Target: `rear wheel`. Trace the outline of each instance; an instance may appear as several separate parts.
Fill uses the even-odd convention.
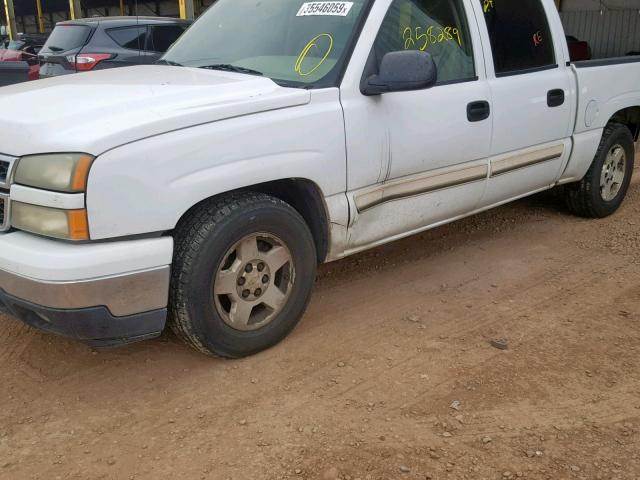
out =
[[[566,186],[566,201],[569,208],[575,214],[586,217],[601,218],[612,214],[619,208],[626,195],[633,172],[635,148],[631,131],[623,124],[611,123],[605,128],[602,139],[592,164],[583,179],[580,182]]]
[[[189,214],[176,231],[176,244],[170,303],[170,322],[175,332],[188,343],[201,352],[228,357],[240,357],[252,354],[269,347],[281,340],[294,328],[306,309],[315,277],[316,267],[315,245],[308,227],[300,215],[289,205],[273,197],[257,193],[241,193],[202,204]]]

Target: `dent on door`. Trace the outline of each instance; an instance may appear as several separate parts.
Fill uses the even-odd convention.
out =
[[[393,180],[384,184],[360,190],[350,197],[353,213],[353,219],[349,233],[349,243],[348,254],[419,232],[467,214],[473,209],[483,194],[489,169],[486,158],[475,161],[456,165]]]

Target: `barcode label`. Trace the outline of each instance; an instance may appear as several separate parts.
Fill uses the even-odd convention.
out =
[[[347,16],[353,6],[353,2],[345,2],[328,1],[324,2],[307,2],[303,3],[296,16],[300,17],[301,16]]]

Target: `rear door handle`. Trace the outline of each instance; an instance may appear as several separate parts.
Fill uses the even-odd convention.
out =
[[[565,94],[564,90],[560,89],[553,89],[548,92],[547,97],[547,102],[548,106],[552,108],[560,106],[564,104],[565,98]]]
[[[467,109],[467,117],[469,122],[477,122],[482,121],[486,119],[490,116],[490,104],[486,101],[476,101],[468,104]]]

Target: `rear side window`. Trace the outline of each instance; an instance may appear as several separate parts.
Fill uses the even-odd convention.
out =
[[[503,76],[526,72],[556,65],[553,41],[545,11],[540,0],[479,0],[482,6],[489,34],[496,76]]]
[[[151,51],[163,53],[167,51],[169,47],[173,44],[184,31],[183,26],[173,25],[167,25],[163,26],[150,26],[150,43],[147,48]]]
[[[120,47],[133,50],[143,50],[145,46],[145,40],[147,28],[146,26],[131,26],[133,27],[128,27],[112,29],[107,30],[106,32]]]
[[[475,69],[471,41],[464,10],[461,0],[394,0],[387,13],[374,44],[374,49],[378,69],[385,54],[393,51],[410,50],[421,50],[431,54],[437,67],[438,75],[438,83],[469,80],[475,78]]]
[[[79,48],[85,45],[91,33],[91,28],[84,25],[57,25],[52,32],[47,41],[43,49],[54,52],[63,52]]]

